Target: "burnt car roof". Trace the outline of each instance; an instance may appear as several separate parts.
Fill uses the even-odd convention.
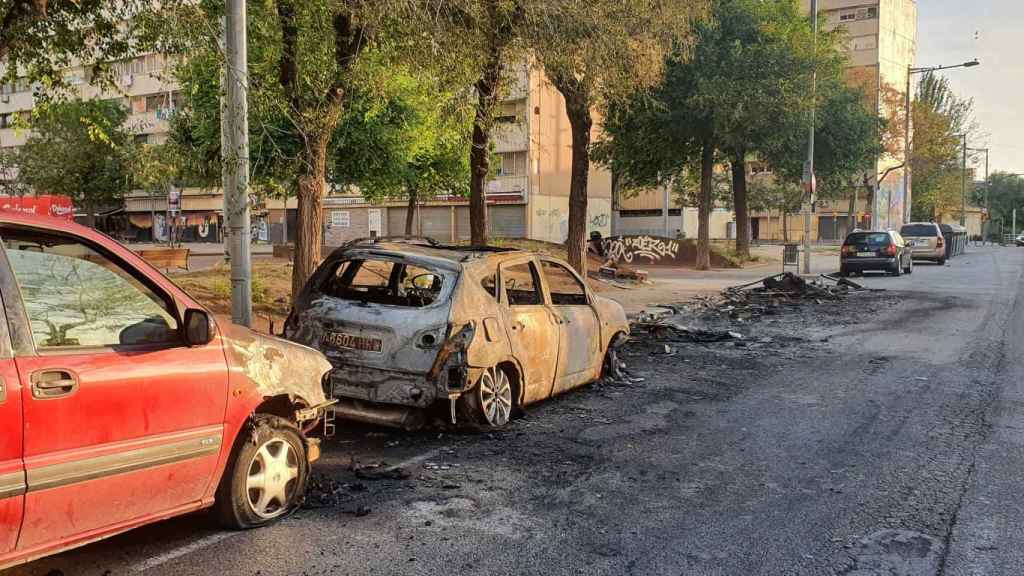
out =
[[[445,260],[456,263],[464,263],[499,255],[521,254],[526,253],[518,249],[492,246],[480,247],[444,245],[428,239],[402,239],[382,238],[380,239],[361,239],[346,243],[332,252],[331,259],[339,258],[352,251],[360,251],[377,252],[400,255],[408,255]]]

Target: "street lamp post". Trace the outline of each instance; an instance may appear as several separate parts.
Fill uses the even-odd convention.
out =
[[[904,145],[903,188],[905,197],[904,208],[904,222],[911,222],[911,212],[912,196],[910,186],[910,169],[911,147],[910,137],[911,125],[911,75],[957,68],[967,68],[980,65],[978,59],[954,65],[915,68],[908,65],[906,79],[905,94]]]
[[[989,148],[967,148],[967,153],[985,153],[985,175],[984,179],[985,187],[985,213],[988,214],[989,206]],[[984,244],[987,237],[986,234],[986,225],[987,221],[983,217],[981,225],[981,229],[982,243]]]

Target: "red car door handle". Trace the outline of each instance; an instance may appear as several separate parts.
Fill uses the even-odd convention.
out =
[[[31,378],[33,397],[39,399],[49,399],[62,397],[72,394],[77,390],[78,382],[76,378],[69,372],[62,370],[49,370],[34,373]]]

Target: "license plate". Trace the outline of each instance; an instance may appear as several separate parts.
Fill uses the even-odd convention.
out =
[[[860,257],[873,257],[877,254],[874,252],[857,252],[857,256]]]
[[[382,340],[378,338],[367,337],[354,335],[341,332],[325,332],[320,339],[322,344],[336,348],[344,348],[353,350],[382,353]]]

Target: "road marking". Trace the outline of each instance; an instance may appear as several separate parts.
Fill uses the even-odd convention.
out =
[[[405,460],[384,468],[385,471],[391,471],[400,468],[406,468],[429,459],[437,455],[442,449],[439,447],[416,456],[411,457]]]
[[[231,537],[241,534],[243,532],[218,532],[205,537],[191,543],[165,553],[157,555],[137,564],[132,568],[132,572],[137,573],[143,572],[199,550]]]

